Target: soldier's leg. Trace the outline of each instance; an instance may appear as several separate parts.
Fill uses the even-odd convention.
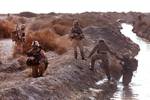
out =
[[[76,60],[78,55],[77,50],[77,44],[74,44],[74,56]]]
[[[20,51],[22,55],[23,53],[23,43],[21,43],[21,46]]]
[[[21,42],[17,42],[17,52],[20,54],[22,54],[23,48],[23,44],[22,46]]]
[[[111,78],[109,67],[109,63],[108,59],[104,59],[106,60],[102,60],[102,65],[106,75],[108,80],[112,79]]]
[[[48,65],[49,64],[47,58],[44,63],[45,63],[45,71],[47,69]]]
[[[45,64],[43,63],[41,63],[38,68],[39,68],[39,74],[38,72],[39,76],[43,76],[43,74],[45,71]]]
[[[101,55],[93,55],[91,59],[91,63],[90,70],[94,70],[95,62],[97,60],[101,59]]]
[[[109,68],[105,68],[104,70],[108,80],[112,79],[111,78],[111,77],[110,73]]]
[[[81,42],[78,44],[80,52],[82,59],[83,60],[85,60],[84,50],[83,45]]]
[[[123,72],[123,76],[122,81],[123,79],[123,84],[124,86],[128,86],[128,85],[131,81],[132,80],[133,72],[131,71],[125,71]]]
[[[32,66],[32,77],[34,77],[34,78],[38,77],[38,70],[37,66]]]

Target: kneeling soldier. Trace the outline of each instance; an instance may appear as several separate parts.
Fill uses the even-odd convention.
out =
[[[27,61],[27,65],[32,66],[32,76],[35,77],[43,76],[43,74],[45,71],[48,65],[48,61],[46,56],[44,50],[43,51],[38,41],[34,41],[32,44],[32,48],[27,52],[27,56],[29,57]]]

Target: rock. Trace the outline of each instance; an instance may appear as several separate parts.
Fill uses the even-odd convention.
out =
[[[150,35],[149,32],[150,28],[149,27],[150,25],[149,14],[141,14],[134,16],[136,17],[133,21],[133,30],[132,30],[135,34],[136,32],[136,35],[140,37],[150,41],[150,37],[149,39]]]

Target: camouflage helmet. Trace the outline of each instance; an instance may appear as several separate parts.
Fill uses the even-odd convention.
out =
[[[40,47],[40,43],[37,41],[33,41],[32,43],[32,47]]]
[[[79,21],[78,20],[74,20],[73,23],[73,25],[79,25]]]

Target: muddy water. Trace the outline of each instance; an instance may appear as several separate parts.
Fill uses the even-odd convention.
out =
[[[7,63],[7,61],[13,57],[13,50],[14,44],[11,39],[3,39],[5,40],[0,40],[0,61],[3,63]]]
[[[139,62],[138,65],[138,69],[134,74],[134,76],[131,83],[129,87],[123,87],[121,83],[121,81],[118,85],[117,91],[116,91],[111,99],[112,100],[150,100],[150,43],[138,37],[132,32],[132,28],[134,28],[130,25],[126,24],[122,24],[123,29],[121,30],[122,34],[123,34],[128,37],[133,41],[139,45],[141,50],[140,51],[136,58],[137,58]]]

